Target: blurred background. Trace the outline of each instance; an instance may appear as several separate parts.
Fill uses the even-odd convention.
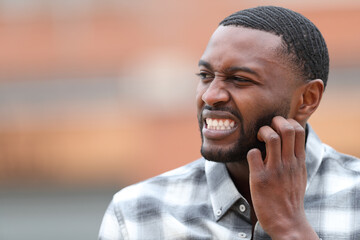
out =
[[[323,0],[274,1],[234,0],[215,1],[201,0],[192,1],[152,0],[0,0],[0,239],[8,240],[23,239],[96,239],[103,214],[113,194],[124,186],[143,180],[192,161],[199,157],[200,138],[196,120],[195,97],[197,63],[212,33],[223,18],[240,9],[262,5],[278,5],[290,8],[304,14],[317,25],[327,41],[331,62],[330,79],[322,104],[310,122],[322,140],[340,151],[360,157],[359,141],[355,138],[360,134],[360,84],[358,80],[360,73],[360,1],[348,0],[337,1]]]

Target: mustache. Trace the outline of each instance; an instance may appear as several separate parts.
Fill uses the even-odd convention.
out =
[[[206,105],[202,108],[201,112],[201,116],[200,117],[202,120],[202,112],[205,110],[216,111],[220,111],[229,112],[237,118],[242,122],[243,122],[243,118],[241,114],[237,111],[233,110],[232,108],[223,106],[219,107]]]

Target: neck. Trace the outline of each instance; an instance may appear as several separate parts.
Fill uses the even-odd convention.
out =
[[[246,200],[251,204],[251,199],[249,181],[249,168],[247,162],[230,162],[225,164],[228,170],[229,174],[233,181],[240,194],[247,199]]]
[[[247,201],[250,204],[251,208],[251,219],[253,227],[254,227],[257,220],[256,214],[255,214],[252,202],[250,189],[249,180],[249,168],[247,163],[246,161],[244,162],[232,162],[226,163],[226,166],[228,170],[229,174],[233,181],[236,187],[239,192]]]

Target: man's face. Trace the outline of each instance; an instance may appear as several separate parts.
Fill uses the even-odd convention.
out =
[[[197,107],[199,124],[202,140],[201,153],[206,159],[221,162],[240,162],[246,160],[247,152],[254,147],[258,148],[265,154],[265,145],[257,140],[257,132],[261,126],[270,124],[274,116],[292,117],[292,108],[293,110],[292,96],[300,82],[296,80],[296,74],[291,71],[290,64],[278,53],[282,42],[280,37],[267,32],[240,27],[228,26],[220,26],[213,34],[199,62],[199,71],[200,81],[197,88]]]

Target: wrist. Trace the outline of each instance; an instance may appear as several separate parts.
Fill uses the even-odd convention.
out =
[[[320,239],[313,228],[310,225],[307,221],[306,222],[302,222],[302,224],[299,224],[293,227],[288,227],[288,228],[277,231],[275,231],[270,235],[273,240],[301,240],[305,239],[310,240],[318,240]]]

